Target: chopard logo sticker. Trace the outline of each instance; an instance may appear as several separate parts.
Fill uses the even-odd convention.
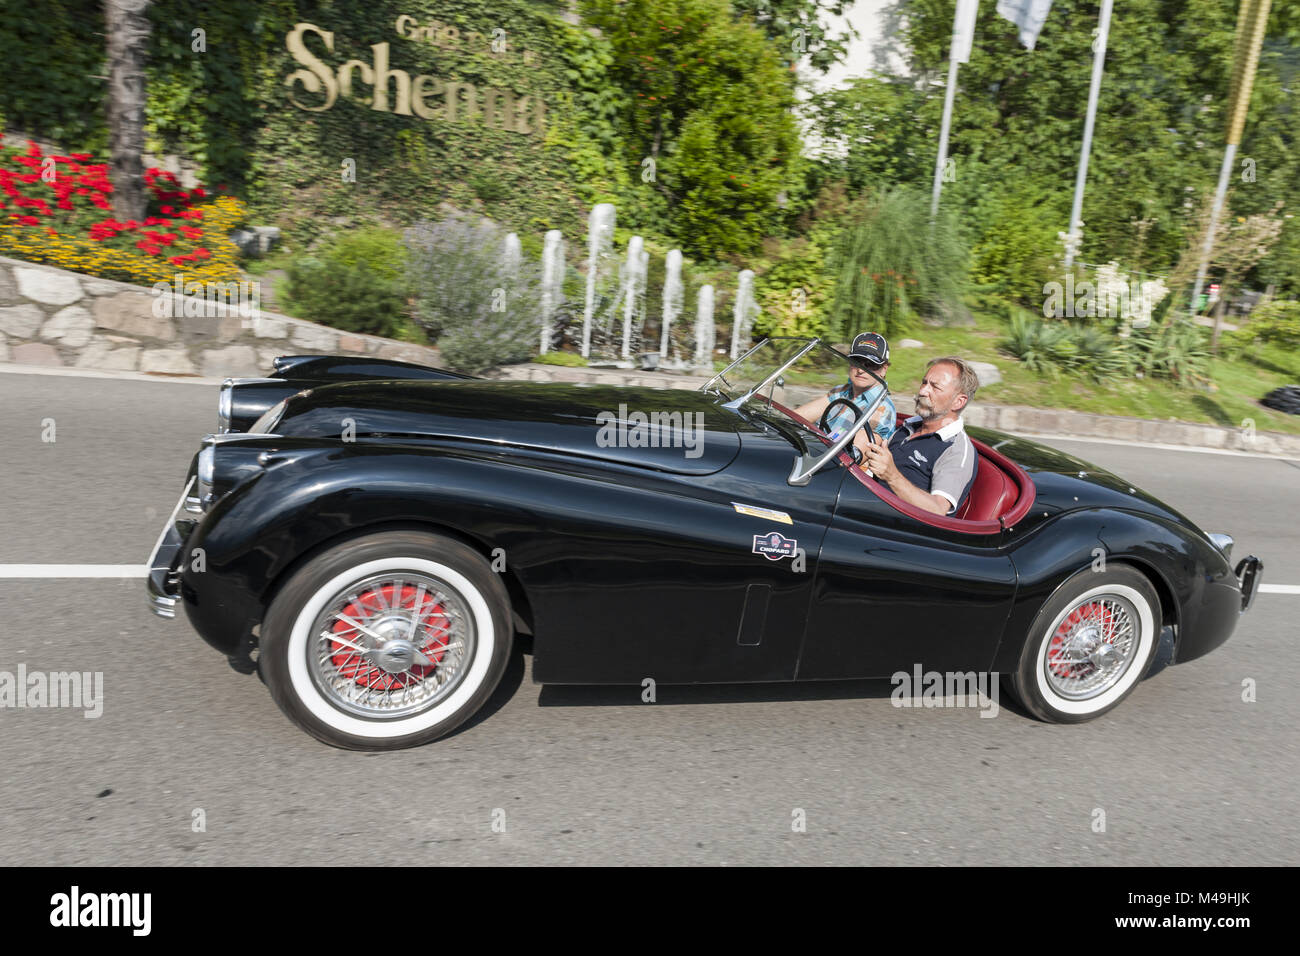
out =
[[[792,519],[787,513],[775,510],[740,503],[732,502],[734,510],[738,513],[780,522],[788,525],[792,525]]]
[[[752,553],[764,555],[770,561],[778,561],[783,558],[796,556],[797,548],[797,540],[784,537],[781,533],[775,531],[762,535],[754,535]]]

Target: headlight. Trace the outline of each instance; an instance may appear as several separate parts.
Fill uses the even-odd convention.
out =
[[[1206,535],[1224,555],[1226,558],[1230,559],[1232,550],[1234,543],[1234,539],[1229,535],[1221,533],[1210,533]]]
[[[213,444],[205,443],[198,456],[196,478],[196,495],[201,505],[205,504],[213,489],[213,480],[215,464],[215,449]]]
[[[285,411],[287,400],[281,400],[263,413],[249,429],[249,434],[271,434]]]
[[[218,434],[224,434],[230,431],[232,407],[233,386],[236,381],[232,378],[227,378],[222,384],[219,395],[218,426]]]

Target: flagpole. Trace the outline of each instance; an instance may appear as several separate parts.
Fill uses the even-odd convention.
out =
[[[938,153],[936,159],[930,215],[931,225],[936,220],[942,185],[956,87],[958,64],[969,61],[972,47],[974,30],[978,14],[978,0],[957,0],[954,16],[953,32],[950,47],[950,58]]]
[[[956,55],[950,55],[950,62],[941,127],[940,139],[934,175],[930,216],[932,222],[936,219],[941,191],[943,170],[947,155],[947,147],[957,78],[958,60]]]
[[[1067,273],[1072,267],[1076,251],[1081,244],[1082,236],[1080,219],[1092,138],[1095,124],[1095,117],[1106,52],[1113,0],[1102,0],[1100,19],[1081,151],[1065,248],[1065,268]]]
[[[1241,0],[1234,51],[1233,75],[1228,107],[1226,147],[1207,230],[1203,240],[1200,259],[1189,311],[1193,318],[1199,310],[1199,300],[1209,267],[1218,222],[1244,126],[1271,0]]]

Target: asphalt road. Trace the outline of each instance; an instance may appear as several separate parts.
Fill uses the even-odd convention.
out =
[[[1081,726],[1046,726],[1004,704],[993,720],[974,709],[895,709],[887,681],[789,687],[660,688],[658,704],[641,704],[638,689],[542,689],[528,678],[529,657],[519,652],[487,712],[448,740],[386,756],[347,753],[318,744],[283,718],[256,677],[236,674],[179,619],[168,623],[149,613],[141,579],[0,580],[0,671],[96,670],[104,675],[103,716],[87,720],[78,709],[0,709],[0,864],[677,864],[1295,864],[1300,861],[1299,699],[1292,685],[1300,595],[1262,594],[1229,643],[1204,659],[1156,673],[1111,715]],[[214,429],[216,388],[170,382],[0,374],[0,564],[143,564],[201,435]],[[1300,463],[1061,440],[1060,447],[1118,472],[1264,559],[1268,583],[1300,585]],[[1242,702],[1242,681],[1257,681],[1257,703]],[[56,441],[41,441],[52,418]],[[807,832],[794,831],[801,810]]]

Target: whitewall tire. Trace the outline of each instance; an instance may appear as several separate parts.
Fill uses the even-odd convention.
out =
[[[350,540],[315,557],[295,573],[274,598],[263,624],[259,665],[274,699],[288,717],[309,733],[330,745],[357,750],[389,750],[418,745],[446,735],[480,708],[497,686],[508,661],[513,636],[508,596],[503,583],[480,554],[455,539],[412,531],[393,531]]]
[[[1016,696],[1031,713],[1045,721],[1069,723],[1090,720],[1114,708],[1134,690],[1155,659],[1162,624],[1159,598],[1149,579],[1132,567],[1113,563],[1106,571],[1083,570],[1064,582],[1040,610],[1028,634],[1017,671],[1011,681]]]

